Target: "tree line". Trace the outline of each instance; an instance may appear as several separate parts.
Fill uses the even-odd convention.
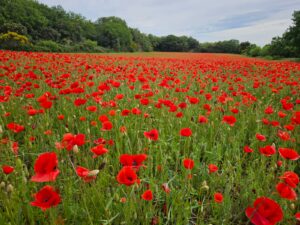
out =
[[[274,38],[271,43],[262,48],[249,42],[243,42],[241,43],[237,40],[228,40],[216,42],[201,43],[193,37],[169,35],[160,37],[150,34],[144,34],[138,29],[129,27],[123,19],[116,17],[103,17],[93,21],[88,20],[80,14],[65,11],[61,6],[50,7],[33,0],[0,0],[0,48],[5,49],[35,51],[64,52],[117,52],[156,51],[179,52],[203,52],[244,54],[252,56],[258,56],[299,57],[300,19],[300,11],[295,11],[293,15],[294,24],[280,37]]]

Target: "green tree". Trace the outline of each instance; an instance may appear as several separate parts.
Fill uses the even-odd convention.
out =
[[[269,52],[272,56],[279,57],[288,57],[292,54],[288,51],[288,47],[286,42],[284,38],[280,37],[274,37],[271,42],[271,43],[269,47]]]
[[[149,33],[148,38],[154,51],[159,51],[159,46],[161,39],[160,37],[150,34]]]
[[[192,37],[186,37],[186,39],[188,51],[196,52],[199,51],[200,46],[199,41]]]
[[[137,51],[152,51],[153,49],[150,41],[147,35],[146,35],[142,33],[137,29],[130,28],[131,33],[133,40],[133,41],[135,44],[136,45],[132,48],[136,48]]]
[[[19,34],[22,35],[27,35],[27,28],[21,24],[20,23],[8,22],[1,25],[0,26],[0,33],[14,32]]]
[[[130,47],[133,41],[132,39],[132,35],[129,28],[124,20],[121,19],[116,17],[105,17],[103,18],[99,18],[96,22],[96,39],[99,45],[109,48],[113,49],[116,51],[126,51],[130,50]]]
[[[160,51],[175,52],[181,52],[188,51],[188,45],[186,37],[178,37],[174,35],[167,35],[169,36],[162,37],[159,44],[159,47],[158,47]]]
[[[295,11],[293,14],[293,19],[292,17],[293,23],[293,25],[289,27],[287,31],[283,34],[283,38],[285,42],[286,46],[287,45],[285,49],[289,51],[290,51],[290,55],[296,57],[300,57],[300,11]]]
[[[240,45],[240,51],[243,55],[251,45],[252,44],[248,41],[244,42],[241,42]]]

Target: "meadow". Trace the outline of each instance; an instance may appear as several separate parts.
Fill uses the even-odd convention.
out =
[[[96,54],[67,54],[0,51],[0,224],[30,224],[34,225],[51,224],[118,224],[135,225],[139,224],[198,225],[242,225],[246,224],[265,225],[294,225],[300,222],[299,182],[300,168],[300,63],[247,58],[238,55],[183,53]]]

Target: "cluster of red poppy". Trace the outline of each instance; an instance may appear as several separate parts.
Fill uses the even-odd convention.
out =
[[[274,225],[284,220],[284,211],[300,220],[300,206],[297,197],[299,193],[299,171],[297,165],[299,159],[300,99],[300,64],[285,62],[274,62],[229,56],[181,54],[177,58],[165,57],[132,57],[118,56],[32,53],[0,51],[0,98],[1,118],[5,127],[0,126],[0,145],[6,146],[4,161],[1,156],[1,167],[6,180],[10,180],[10,174],[20,175],[18,169],[28,167],[32,186],[47,182],[53,182],[42,187],[33,195],[34,200],[30,204],[44,210],[59,205],[65,196],[55,187],[54,182],[64,177],[75,175],[77,181],[83,184],[93,185],[98,181],[102,171],[116,183],[121,189],[130,188],[135,191],[145,204],[157,204],[164,201],[162,196],[169,196],[183,185],[182,180],[187,183],[187,190],[205,189],[215,208],[237,199],[229,195],[221,185],[214,184],[212,190],[199,174],[209,179],[210,184],[213,180],[228,179],[237,168],[226,168],[224,158],[229,161],[237,154],[243,162],[232,162],[242,169],[249,163],[257,161],[264,164],[267,173],[269,166],[275,174],[267,174],[276,182],[270,184],[270,190],[260,191],[260,195],[255,197],[256,191],[248,190],[247,201],[254,201],[253,205],[249,204],[238,206],[245,208],[244,218],[256,225]],[[15,157],[26,161],[22,167],[13,166]],[[201,196],[194,191],[195,198],[190,196],[188,201],[194,200],[200,204]],[[237,147],[239,152],[229,153],[230,149]],[[224,157],[216,152],[223,147]],[[126,203],[126,197],[120,197],[120,203]],[[287,206],[291,201],[294,205],[290,211]],[[235,139],[239,135],[239,143],[231,144]],[[219,145],[223,133],[226,140]],[[172,186],[173,179],[180,183]],[[153,181],[158,177],[165,180]],[[162,208],[167,211],[167,203]],[[266,172],[261,171],[260,177]]]

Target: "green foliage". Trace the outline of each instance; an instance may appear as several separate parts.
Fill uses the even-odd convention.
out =
[[[19,33],[13,32],[7,32],[7,33],[0,35],[0,48],[3,49],[20,50],[22,50],[23,47],[30,44],[28,39],[26,36],[18,34]]]
[[[252,44],[248,41],[244,42],[241,42],[240,45],[240,51],[243,55],[244,54],[248,51],[247,50],[251,45]]]
[[[265,57],[270,56],[270,45],[266,45],[262,47],[260,53],[261,56]]]
[[[295,11],[293,14],[293,19],[292,17],[293,23],[293,25],[284,33],[283,38],[287,44],[287,49],[289,52],[291,56],[300,57],[300,16],[300,11]]]
[[[89,40],[87,39],[80,43],[79,43],[72,47],[70,49],[71,52],[104,52],[107,51],[103,48],[99,46],[98,46],[96,41]]]
[[[134,42],[132,48],[135,49],[137,50],[135,51],[144,51],[148,52],[153,50],[152,45],[149,39],[146,34],[141,33],[138,29],[134,29],[130,28],[131,34]]]
[[[132,35],[129,28],[124,20],[121,19],[116,17],[105,17],[103,18],[99,18],[96,22],[96,26],[97,36],[96,38],[99,45],[109,48],[113,49],[116,51],[126,51],[130,50],[130,47],[133,40],[132,39]]]
[[[174,52],[195,52],[199,50],[199,42],[195,39],[191,37],[183,36],[182,36],[169,35],[164,37],[158,38],[154,36],[149,36],[149,37],[151,41],[156,47],[154,47],[154,49],[159,51]]]
[[[14,32],[19,34],[22,35],[27,35],[27,28],[21,24],[19,23],[10,22],[6,23],[2,24],[4,25],[0,25],[0,33]]]
[[[187,44],[188,50],[194,52],[195,52],[199,51],[200,45],[198,41],[199,40],[197,40],[192,37],[185,37]]]
[[[261,48],[258,46],[254,45],[250,47],[249,51],[249,55],[253,57],[257,57],[261,55]]]
[[[159,44],[159,48],[161,51],[172,52],[183,52],[188,50],[188,46],[186,41],[184,37],[180,37],[173,35],[167,35],[169,36],[162,37]]]
[[[228,40],[211,43],[204,43],[200,44],[200,46],[199,51],[202,52],[223,53],[232,53],[239,54],[240,52],[240,45],[238,40],[231,39],[233,40]]]
[[[154,51],[159,51],[159,49],[160,37],[155,36],[151,34],[150,34],[147,36],[149,40]]]
[[[290,52],[288,50],[288,46],[284,38],[278,37],[274,37],[269,47],[269,51],[270,55],[280,57],[288,57],[290,56]]]

